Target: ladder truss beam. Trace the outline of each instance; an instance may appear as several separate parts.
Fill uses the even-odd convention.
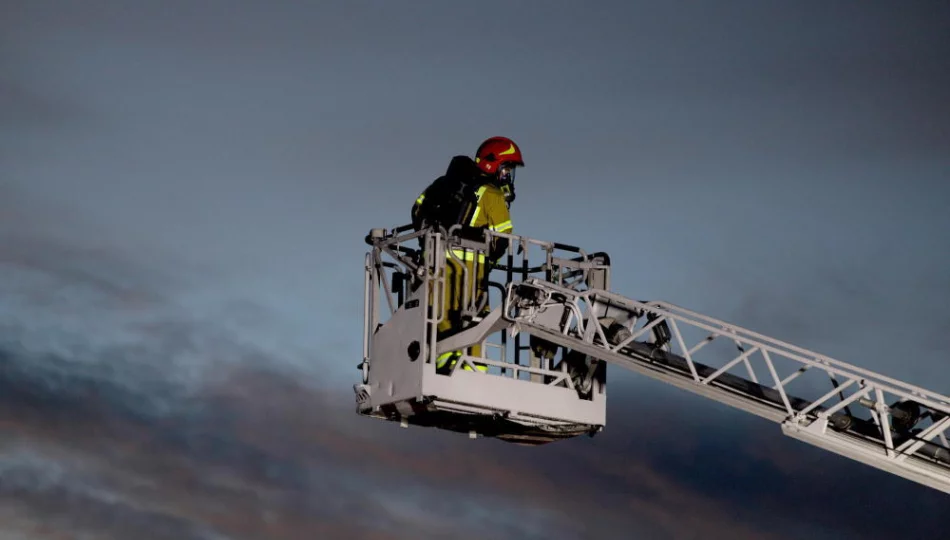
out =
[[[577,291],[535,278],[509,285],[504,310],[515,329],[721,402],[780,424],[787,435],[950,494],[950,448],[945,440],[950,433],[950,398],[668,303],[635,301],[603,290]],[[817,394],[814,384],[801,384],[807,373],[825,373],[832,382],[831,390]],[[728,341],[735,347],[731,355],[699,355],[709,351],[710,343]],[[701,332],[695,343],[685,335],[688,330]],[[870,418],[863,418],[852,409],[864,410]],[[812,399],[797,396],[801,393],[816,393]]]

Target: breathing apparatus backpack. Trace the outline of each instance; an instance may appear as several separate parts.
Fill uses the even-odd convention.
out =
[[[460,236],[481,240],[481,235],[468,226],[477,204],[476,190],[479,186],[477,179],[479,171],[472,160],[466,156],[454,156],[445,174],[433,181],[423,193],[423,201],[413,213],[412,222],[416,231],[429,227],[443,227],[447,232],[453,225],[461,225]]]

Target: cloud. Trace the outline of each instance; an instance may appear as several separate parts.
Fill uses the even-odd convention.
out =
[[[633,462],[642,462],[651,470],[662,472],[666,482],[680,486],[684,492],[700,493],[714,500],[741,522],[755,524],[788,538],[852,538],[903,535],[912,530],[921,532],[939,530],[943,527],[937,509],[946,504],[947,495],[898,477],[783,436],[777,425],[702,398],[664,387],[635,397],[612,397],[610,405],[614,410],[636,411],[655,418],[644,426],[636,414],[618,414],[609,419],[608,430],[631,436],[603,439],[597,458],[613,464],[623,458]],[[835,495],[844,491],[854,494],[848,498]]]
[[[403,430],[388,423],[355,417],[347,394],[299,380],[259,364],[234,367],[198,392],[187,396],[168,388],[159,391],[178,405],[160,412],[149,406],[147,395],[76,375],[55,386],[34,370],[12,369],[14,363],[37,364],[36,358],[14,358],[8,354],[2,363],[0,402],[7,413],[4,429],[37,454],[48,453],[53,466],[20,466],[11,470],[60,472],[31,482],[69,492],[60,509],[63,515],[111,500],[114,516],[86,526],[112,539],[123,529],[155,519],[193,535],[216,533],[230,538],[283,537],[329,534],[360,538],[457,537],[474,530],[500,538],[561,538],[614,537],[619,529],[653,538],[691,538],[714,533],[735,538],[779,538],[856,536],[896,526],[907,532],[908,523],[890,525],[890,517],[865,515],[868,502],[905,516],[922,529],[935,525],[939,494],[783,439],[776,428],[735,416],[733,425],[721,425],[722,415],[709,424],[694,415],[704,403],[662,393],[641,398],[663,413],[633,414],[645,408],[640,399],[614,398],[608,434],[534,450],[418,429]],[[829,505],[817,495],[833,492],[844,484],[862,497]],[[35,487],[27,500],[44,510],[46,488]]]
[[[672,522],[661,504],[682,502],[685,494],[640,468],[638,476],[670,501],[628,501],[603,506],[598,485],[565,483],[558,475],[532,465],[530,451],[443,437],[429,431],[402,431],[357,417],[333,394],[312,389],[265,369],[239,369],[193,398],[182,398],[178,407],[160,412],[149,406],[146,397],[99,379],[93,382],[80,376],[52,385],[46,375],[14,369],[16,362],[37,362],[7,354],[3,360],[3,407],[13,415],[4,428],[35,448],[51,447],[60,455],[55,467],[15,466],[41,506],[49,504],[44,496],[63,501],[63,513],[104,504],[103,496],[118,502],[109,507],[115,516],[97,525],[111,534],[160,518],[184,531],[205,527],[236,538],[287,534],[291,536],[332,531],[350,536],[390,530],[399,532],[395,537],[454,537],[479,527],[500,538],[555,537],[561,532],[592,533],[599,525],[623,525],[623,505],[677,533],[716,525],[707,521],[686,526]],[[358,523],[342,519],[360,507],[364,519]],[[574,500],[578,491],[594,497],[596,503]],[[28,472],[41,469],[59,473],[39,478]],[[576,522],[567,518],[578,511],[588,517]],[[94,491],[74,487],[104,485]],[[125,516],[121,508],[140,509]],[[733,531],[736,527],[722,521],[719,525]],[[45,484],[57,489],[55,498]],[[165,396],[180,397],[166,390]]]
[[[68,383],[77,387],[66,391],[41,376],[32,378],[14,375],[8,354],[3,368],[4,406],[17,420],[6,422],[8,430],[34,446],[59,448],[84,459],[73,459],[73,468],[111,485],[116,497],[132,505],[168,515],[191,527],[208,526],[235,538],[276,535],[286,537],[332,531],[364,537],[374,530],[399,530],[401,535],[433,533],[465,515],[466,490],[434,498],[413,474],[398,471],[426,472],[425,480],[438,480],[440,464],[380,450],[374,442],[346,432],[325,417],[340,418],[342,406],[326,404],[326,397],[301,388],[292,381],[263,371],[249,372],[209,388],[205,397],[191,399],[170,411],[156,412],[141,396],[100,380],[91,385],[78,376]],[[464,503],[460,509],[443,509],[454,518],[432,519],[417,508],[454,500]],[[407,505],[403,491],[423,490]],[[361,512],[362,520],[349,522],[341,518]],[[103,531],[118,532],[108,523],[99,523]],[[57,475],[57,486],[71,483]],[[135,513],[128,520],[142,519]]]
[[[124,500],[113,490],[101,484],[89,462],[72,463],[58,456],[52,459],[44,459],[42,449],[33,448],[23,449],[21,455],[7,454],[0,459],[0,504],[5,509],[15,508],[22,511],[20,528],[30,528],[42,538],[55,538],[64,534],[91,534],[93,538],[100,538],[102,523],[108,523],[113,537],[160,538],[179,538],[191,540],[217,540],[221,537],[202,524],[185,521],[156,509],[147,509]]]

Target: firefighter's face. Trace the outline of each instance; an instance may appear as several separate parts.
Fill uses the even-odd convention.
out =
[[[500,184],[511,184],[513,185],[515,177],[516,170],[516,166],[509,164],[505,164],[498,168],[498,178]]]
[[[498,168],[498,183],[505,196],[506,201],[510,204],[515,198],[515,189],[514,185],[516,166],[509,164],[505,164]]]

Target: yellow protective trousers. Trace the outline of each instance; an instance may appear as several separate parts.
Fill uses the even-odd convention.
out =
[[[471,250],[454,249],[446,252],[446,263],[444,269],[444,292],[442,302],[443,319],[437,326],[439,338],[447,337],[461,330],[461,313],[467,307],[475,307],[483,296],[488,294],[485,285],[485,255]],[[446,351],[436,359],[437,371],[452,370],[463,351]],[[477,357],[481,356],[481,345],[475,344],[468,348],[466,354]],[[483,372],[487,371],[487,365],[476,363],[476,368]],[[435,306],[430,289],[429,300],[430,308]],[[461,368],[472,371],[467,364]]]

